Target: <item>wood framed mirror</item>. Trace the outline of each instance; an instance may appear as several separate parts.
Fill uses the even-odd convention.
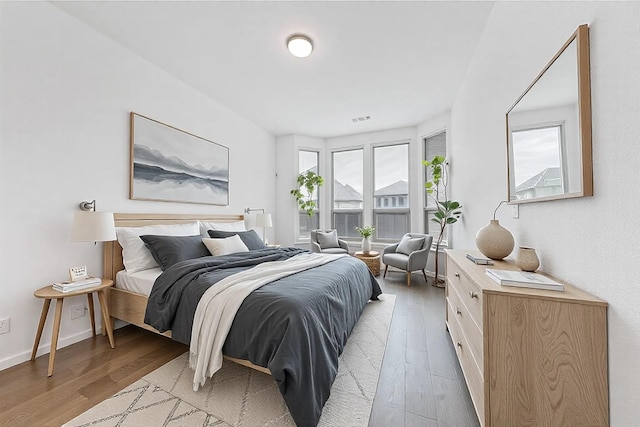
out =
[[[508,203],[523,203],[589,196],[593,195],[591,134],[591,104],[588,24],[580,26],[509,110],[506,115],[508,166]]]

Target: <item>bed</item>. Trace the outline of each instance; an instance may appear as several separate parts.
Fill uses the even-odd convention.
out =
[[[371,299],[376,299],[381,292],[377,282],[364,263],[349,256],[339,259],[323,260],[321,264],[297,273],[281,273],[278,279],[269,282],[252,291],[240,305],[222,349],[226,359],[272,375],[277,382],[293,418],[299,426],[316,426],[337,370],[337,359],[364,306]],[[242,264],[242,271],[237,274],[225,274],[219,283],[252,274],[258,278],[260,269],[272,271],[273,267],[290,264],[271,262],[283,259],[299,260],[307,256],[302,250],[291,248],[266,248],[243,254],[231,254],[218,257],[204,257],[179,263],[163,272],[149,269],[136,273],[148,277],[138,280],[140,284],[158,276],[151,298],[140,288],[121,289],[124,266],[121,244],[115,241],[105,244],[104,265],[104,276],[115,281],[115,285],[110,292],[110,313],[112,317],[173,338],[185,342],[184,324],[175,323],[174,331],[168,330],[166,322],[145,320],[164,298],[157,298],[158,292],[172,292],[176,289],[197,289],[201,284],[184,280],[219,273],[224,268],[235,271],[236,266]],[[187,224],[197,221],[223,223],[236,223],[244,219],[239,215],[211,215],[115,214],[116,227],[141,227],[153,225]],[[191,329],[196,335],[209,324],[205,314],[204,321],[197,310],[189,320],[204,327]],[[199,297],[187,297],[173,296],[182,306]],[[194,303],[190,307],[182,307],[176,318],[186,318]],[[219,310],[204,310],[200,312],[216,314]],[[161,325],[156,329],[148,324]]]

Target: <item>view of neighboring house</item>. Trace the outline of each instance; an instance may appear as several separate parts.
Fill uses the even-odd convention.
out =
[[[401,180],[375,191],[374,194],[374,208],[408,208],[408,182]]]
[[[516,187],[516,191],[517,199],[527,199],[550,196],[563,193],[563,185],[561,173],[559,167],[553,167],[551,168],[547,168],[522,183]]]
[[[362,194],[349,185],[340,183],[339,181],[334,179],[334,209],[363,209],[363,198]]]

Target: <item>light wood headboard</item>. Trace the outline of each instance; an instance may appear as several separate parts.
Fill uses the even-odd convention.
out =
[[[138,227],[150,225],[189,223],[199,220],[205,222],[232,222],[244,220],[244,215],[224,215],[202,214],[160,214],[156,213],[152,214],[134,213],[114,213],[115,227]],[[116,273],[124,269],[122,254],[122,248],[118,241],[104,242],[103,276],[107,279],[116,280]]]

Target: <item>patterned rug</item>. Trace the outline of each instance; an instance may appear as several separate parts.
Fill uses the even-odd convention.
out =
[[[102,427],[113,426],[167,426],[174,427],[181,426],[296,427],[272,376],[226,361],[221,369],[197,392],[192,391],[193,372],[188,368],[188,353],[185,353],[67,423],[65,427],[90,426]],[[367,427],[376,389],[395,301],[395,295],[383,294],[380,301],[372,301],[367,304],[359,321],[356,325],[339,360],[338,374],[332,388],[329,400],[325,404],[319,426],[328,427]]]

